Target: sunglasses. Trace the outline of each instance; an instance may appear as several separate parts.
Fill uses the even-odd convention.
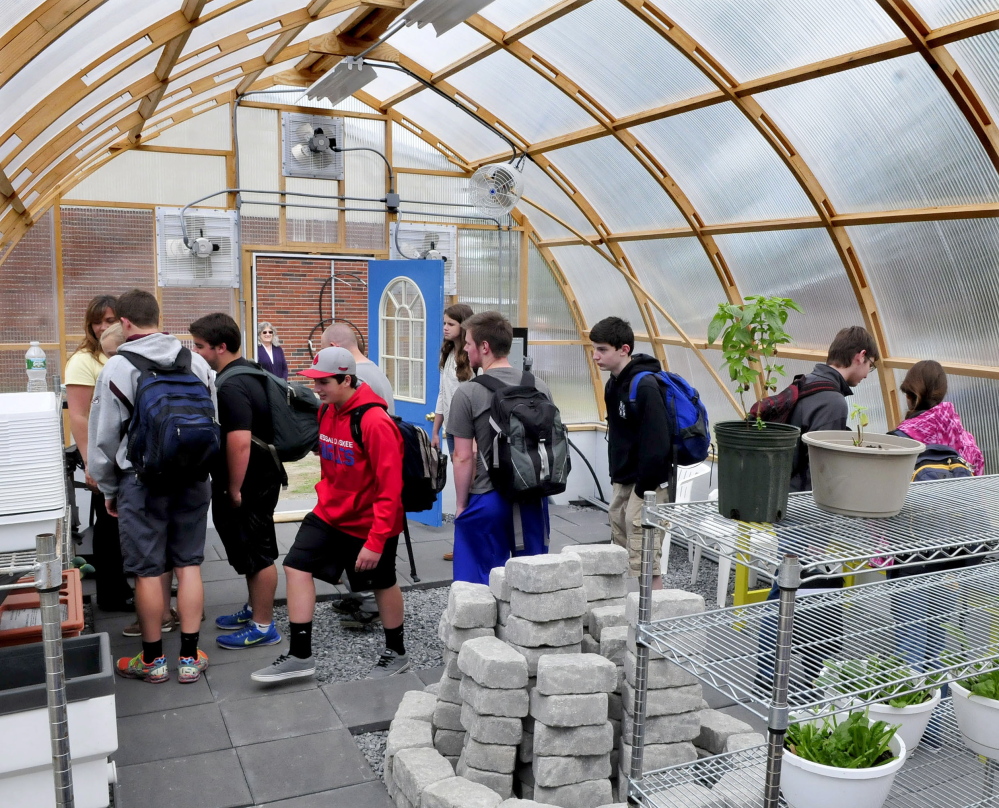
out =
[[[273,331],[265,330],[260,333],[264,334],[273,334]]]

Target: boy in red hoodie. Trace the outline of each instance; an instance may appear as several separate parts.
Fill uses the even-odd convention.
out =
[[[403,525],[402,490],[403,441],[400,432],[385,410],[385,403],[365,384],[359,386],[353,354],[341,347],[321,349],[303,375],[314,379],[316,393],[323,404],[319,417],[321,478],[316,487],[319,503],[304,519],[284,563],[287,585],[290,645],[289,653],[278,657],[270,666],[250,674],[254,681],[271,682],[315,675],[315,663],[310,642],[315,601],[314,577],[334,584],[345,572],[353,591],[373,590],[383,620],[386,648],[367,678],[381,678],[403,672],[410,664],[403,642],[403,597],[396,580],[395,563],[398,537]],[[371,403],[378,404],[364,412],[360,421],[361,443],[355,441],[351,431],[351,412],[359,406]]]

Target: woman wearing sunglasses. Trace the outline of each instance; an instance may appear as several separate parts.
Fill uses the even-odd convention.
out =
[[[258,345],[257,360],[264,369],[283,379],[287,380],[289,374],[288,367],[280,341],[273,326],[267,321],[258,324]]]

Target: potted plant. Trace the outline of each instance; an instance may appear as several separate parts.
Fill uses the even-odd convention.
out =
[[[725,517],[754,522],[777,522],[786,512],[792,465],[800,430],[792,425],[766,422],[750,416],[747,420],[718,422],[714,428],[718,452],[719,493],[718,498],[719,512]],[[792,341],[784,326],[791,310],[802,312],[796,301],[780,297],[748,296],[744,305],[721,303],[708,328],[708,344],[720,339],[724,362],[745,411],[745,395],[759,382],[765,396],[776,390],[778,377],[785,375],[784,367],[776,361],[777,348]]]
[[[780,791],[790,808],[881,808],[904,761],[906,752],[904,743],[897,733],[897,726],[880,721],[871,721],[866,712],[853,712],[844,717],[833,715],[790,723],[785,737]]]
[[[884,657],[875,654],[863,659],[841,661],[827,660],[817,683],[825,687],[827,697],[843,696],[838,703],[845,704],[851,701],[851,694],[862,693],[864,700],[877,699],[869,707],[869,713],[874,718],[899,726],[898,732],[909,755],[917,748],[934,710],[941,699],[941,674],[922,675],[907,665],[904,660],[894,656]],[[914,687],[920,688],[911,692]]]
[[[950,684],[953,697],[953,706],[959,729],[967,746],[979,754],[999,761],[999,670],[993,670]]]
[[[801,437],[808,446],[813,495],[817,506],[822,510],[851,516],[880,518],[894,516],[901,510],[913,473],[917,457],[927,447],[918,441],[897,435],[881,434],[875,436],[865,435],[863,429],[868,423],[866,408],[854,405],[850,419],[856,423],[856,434],[845,431],[814,431]]]

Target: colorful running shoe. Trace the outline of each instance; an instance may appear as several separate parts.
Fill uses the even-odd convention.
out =
[[[197,682],[201,674],[208,666],[209,662],[208,657],[202,650],[198,649],[197,653],[197,657],[180,657],[178,663],[178,679],[180,683],[192,683]]]
[[[267,631],[263,632],[252,622],[232,634],[219,635],[216,639],[217,644],[222,648],[233,650],[258,646],[266,646],[280,643],[282,638],[273,622]]]
[[[118,674],[124,677],[139,679],[151,683],[161,683],[169,680],[169,673],[166,658],[161,656],[148,663],[144,663],[141,650],[134,658],[122,657],[117,660],[116,669]]]
[[[233,631],[242,628],[252,620],[252,610],[247,602],[240,610],[233,614],[219,616],[215,622],[216,627],[222,630]]]

